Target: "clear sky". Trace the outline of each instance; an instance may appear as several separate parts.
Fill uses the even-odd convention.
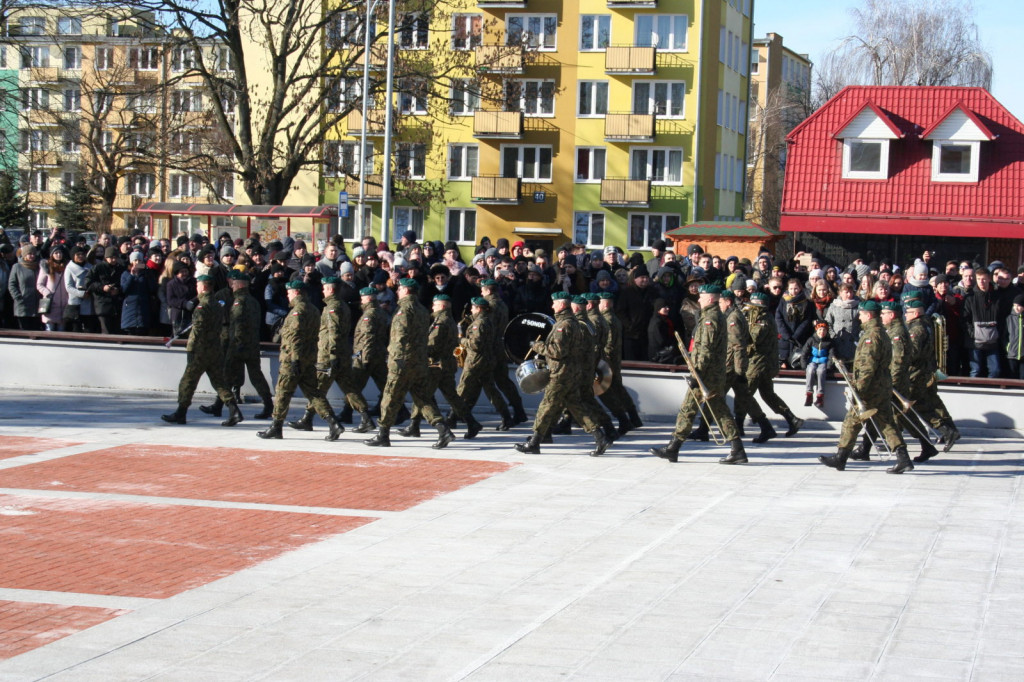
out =
[[[854,0],[837,0],[831,3],[818,0],[754,0],[754,36],[759,39],[771,32],[781,35],[787,48],[799,53],[808,53],[814,62],[851,32],[854,24],[848,10],[860,4]],[[975,18],[982,43],[993,59],[994,72],[992,94],[1019,119],[1024,121],[1024,90],[1015,74],[1015,60],[1020,58],[1020,42],[1024,32],[1024,14],[1021,10],[1020,0],[975,0]]]

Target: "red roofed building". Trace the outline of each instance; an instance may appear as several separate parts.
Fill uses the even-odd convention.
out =
[[[788,151],[780,230],[795,233],[796,250],[814,250],[843,265],[856,256],[891,256],[899,263],[911,263],[925,248],[937,251],[936,260],[975,258],[986,263],[998,259],[1014,269],[1024,258],[1024,126],[982,87],[849,86],[835,96],[787,135]]]

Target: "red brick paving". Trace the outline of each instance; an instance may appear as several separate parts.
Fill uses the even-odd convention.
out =
[[[0,587],[152,598],[163,598],[213,581],[303,545],[354,529],[374,519],[312,514],[77,499],[54,499],[0,494],[0,509],[6,510],[0,532]]]
[[[0,440],[0,459],[10,458],[80,444],[61,440],[44,438],[9,436],[5,435]]]
[[[0,659],[10,658],[129,612],[122,610],[77,606],[70,606],[7,601],[0,601]]]
[[[495,462],[304,452],[283,452],[221,448],[205,448],[134,444],[100,450],[0,471],[0,487],[48,490],[66,490],[320,507],[399,511],[507,470],[513,465]]]

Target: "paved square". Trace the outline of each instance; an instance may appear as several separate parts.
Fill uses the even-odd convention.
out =
[[[4,601],[0,600],[0,659],[13,657],[98,624],[128,612],[123,610],[86,607]]]
[[[24,437],[5,435],[0,440],[0,459],[4,459],[47,451],[80,444],[78,443],[48,438]]]

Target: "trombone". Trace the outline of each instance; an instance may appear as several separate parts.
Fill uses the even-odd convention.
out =
[[[858,419],[860,423],[867,423],[873,431],[869,430],[868,435],[873,440],[880,439],[881,445],[885,450],[889,458],[893,455],[874,417],[877,412],[877,408],[866,409],[863,402],[853,387],[852,378],[842,360],[836,360],[835,365],[848,385],[843,394],[858,413]]]
[[[900,408],[900,416],[902,416],[904,421],[916,435],[932,442],[938,442],[941,437],[931,426],[929,422],[923,419],[913,406],[915,402],[910,400],[893,388],[892,393],[896,401],[898,401]],[[924,425],[924,431],[920,428]]]
[[[697,401],[698,412],[708,426],[711,439],[717,445],[724,445],[728,443],[718,420],[707,401],[709,393],[705,385],[695,369],[693,362],[679,333],[675,332],[678,346],[686,363],[690,375],[696,381],[701,392],[701,398]]]

